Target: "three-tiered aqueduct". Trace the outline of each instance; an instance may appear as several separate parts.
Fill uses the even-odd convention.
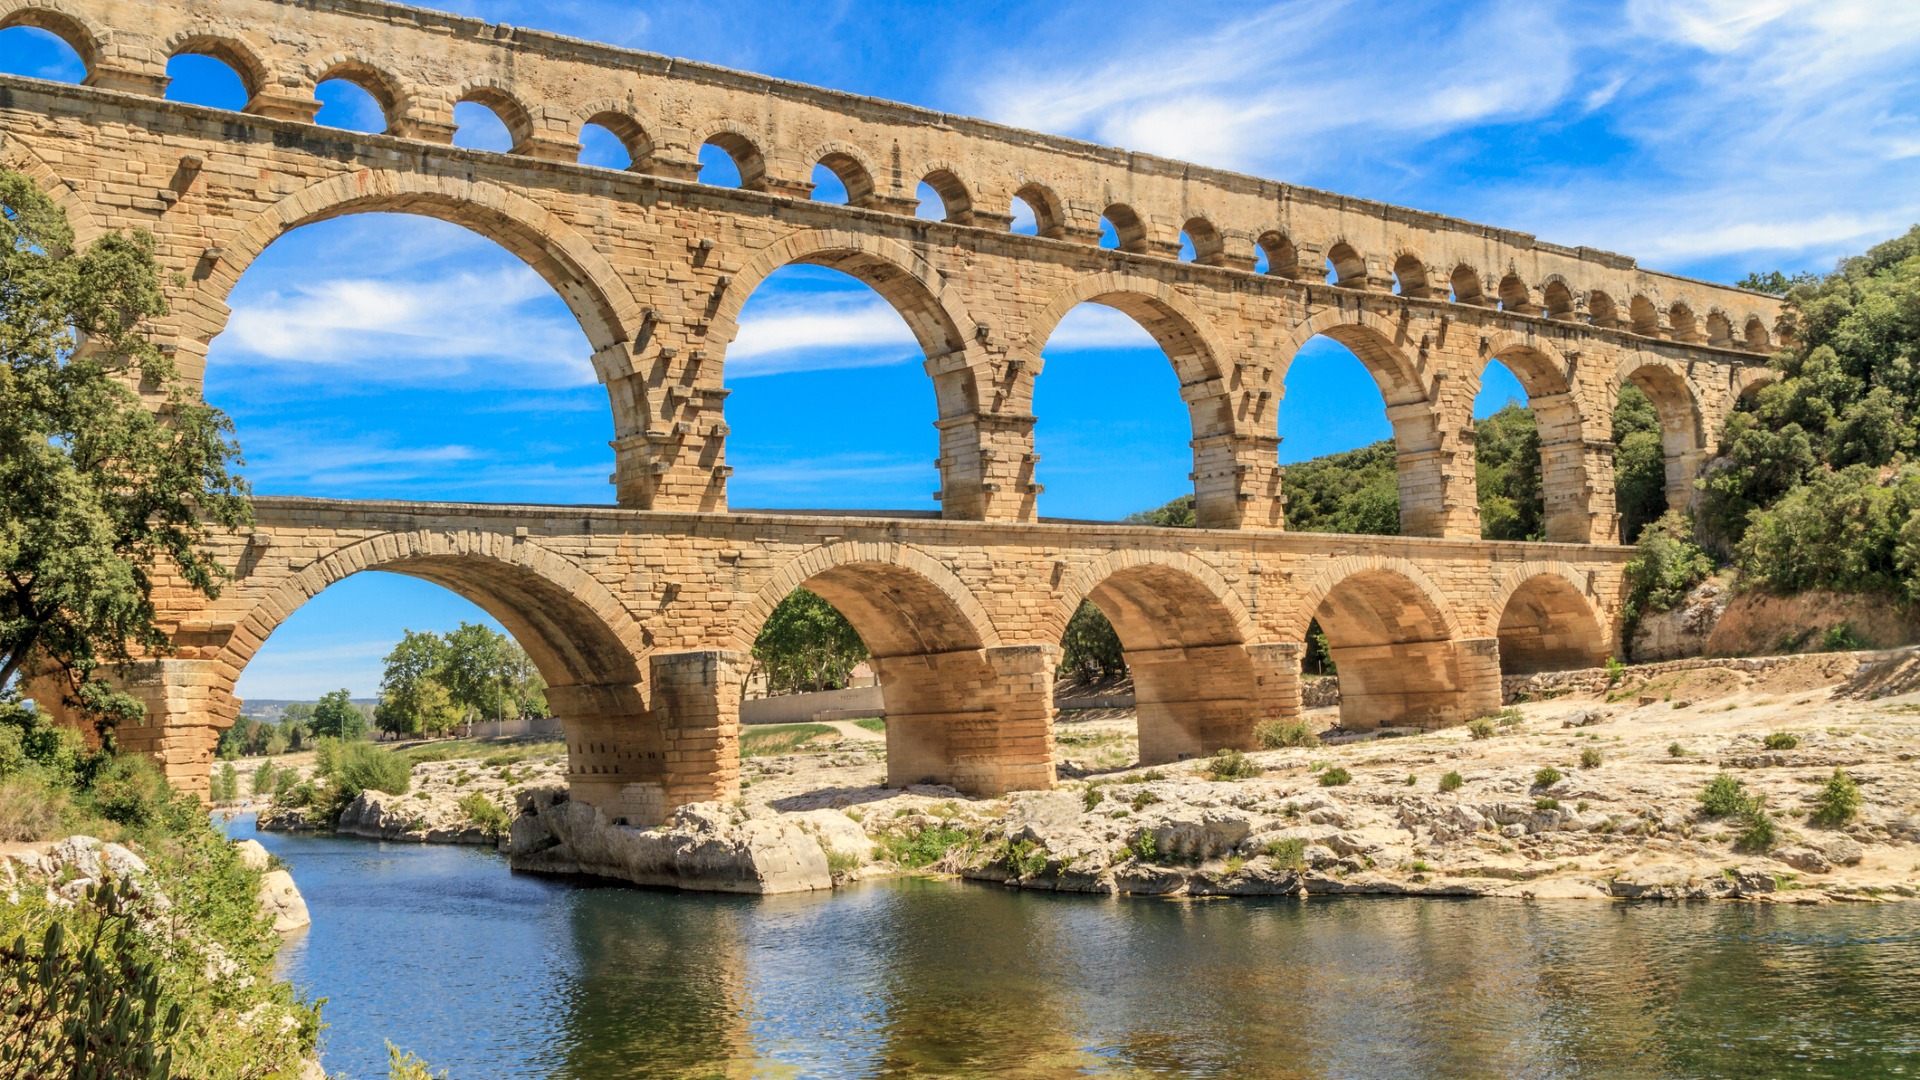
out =
[[[309,597],[351,573],[378,568],[439,582],[492,612],[534,656],[567,732],[574,792],[617,818],[652,822],[672,805],[738,793],[738,707],[747,650],[774,604],[803,584],[846,613],[873,652],[887,707],[890,781],[935,779],[981,794],[1053,783],[1051,683],[1065,622],[1084,598],[1111,616],[1136,679],[1143,760],[1155,762],[1248,744],[1256,722],[1297,713],[1303,637],[1316,617],[1334,643],[1346,725],[1454,723],[1498,708],[1501,673],[1595,664],[1615,649],[1626,550],[1617,546],[1610,417],[1622,384],[1637,383],[1659,408],[1671,500],[1683,502],[1722,417],[1760,380],[1779,335],[1772,298],[1640,269],[1630,258],[1420,212],[648,54],[368,0],[0,0],[0,26],[35,25],[67,40],[89,69],[81,87],[0,76],[0,155],[55,196],[85,242],[107,230],[146,228],[182,283],[156,336],[197,381],[239,275],[278,237],[306,223],[371,210],[433,215],[493,238],[538,270],[578,315],[615,420],[617,508],[259,499],[254,530],[217,541],[236,578],[215,602],[163,581],[157,601],[180,649],[134,676],[149,723],[120,735],[189,785],[203,785],[217,731],[236,718],[235,679],[272,630]],[[940,514],[800,514],[728,509],[723,369],[742,305],[769,273],[795,262],[829,266],[866,282],[902,314],[924,350],[939,437]],[[1074,305],[1117,307],[1151,332],[1175,367],[1191,419],[1197,531],[1039,520],[1031,395],[1049,332]],[[1349,346],[1378,381],[1398,445],[1402,538],[1284,533],[1275,412],[1290,359],[1315,334]],[[1476,507],[1472,405],[1485,366],[1497,359],[1518,375],[1540,424],[1548,543],[1483,542]],[[240,75],[251,97],[243,113],[163,101],[168,58],[185,51],[219,57]],[[314,126],[316,84],[337,77],[357,82],[385,108],[388,132],[375,136]],[[507,154],[453,148],[453,108],[464,100],[491,107],[516,140]],[[635,162],[626,172],[576,163],[585,123],[619,134]],[[739,165],[741,189],[698,185],[698,152],[712,142]],[[807,201],[816,163],[844,181],[850,206]],[[923,180],[942,196],[946,221],[913,216]],[[1015,196],[1037,210],[1039,236],[1009,231]],[[1098,247],[1102,217],[1117,228],[1120,250]]]

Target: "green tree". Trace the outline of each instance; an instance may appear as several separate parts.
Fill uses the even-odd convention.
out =
[[[1665,453],[1658,414],[1650,398],[1634,384],[1628,383],[1621,387],[1612,420],[1612,436],[1615,447],[1615,473],[1616,507],[1620,517],[1622,543],[1634,543],[1646,526],[1660,517],[1667,510]]]
[[[417,632],[409,629],[385,658],[379,700],[375,710],[375,722],[382,731],[413,735],[436,734],[451,728],[461,715],[443,681],[448,652],[444,638],[432,632]]]
[[[244,483],[228,471],[239,459],[230,421],[180,381],[169,359],[143,335],[142,326],[167,311],[152,237],[144,232],[104,235],[79,252],[63,214],[27,177],[0,169],[0,478],[0,688],[20,677],[46,677],[68,702],[105,728],[143,713],[137,700],[102,681],[102,668],[142,655],[165,655],[172,643],[155,623],[152,583],[161,574],[211,598],[227,574],[206,548],[208,524],[238,529],[250,520]]]
[[[1390,438],[1350,451],[1326,455],[1287,466],[1284,478],[1287,529],[1298,532],[1336,532],[1369,535],[1398,535],[1400,531],[1397,450]]]
[[[1129,524],[1143,524],[1167,527],[1195,527],[1194,495],[1186,493],[1154,509],[1128,515],[1123,521]]]
[[[462,622],[457,629],[444,635],[438,680],[445,686],[453,703],[464,710],[469,719],[518,717],[524,715],[545,714],[544,681],[523,649],[514,640],[484,625]]]
[[[1538,540],[1544,538],[1544,509],[1540,473],[1540,446],[1535,419],[1529,409],[1511,402],[1493,414],[1475,422],[1476,479],[1483,538],[1499,540]]]
[[[366,715],[352,702],[349,690],[343,688],[323,695],[314,708],[312,731],[315,736],[328,736],[344,740],[358,739],[365,735],[367,730]]]
[[[868,657],[867,649],[850,623],[825,598],[803,588],[792,591],[770,614],[754,644],[751,656],[766,674],[770,692],[777,694],[843,688],[853,668]]]

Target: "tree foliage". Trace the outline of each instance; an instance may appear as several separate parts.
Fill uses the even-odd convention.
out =
[[[379,703],[375,710],[375,722],[383,731],[413,735],[440,735],[467,721],[546,715],[545,683],[527,654],[514,640],[484,625],[463,622],[447,634],[407,631],[386,658]]]
[[[1062,657],[1058,671],[1061,677],[1070,677],[1082,683],[1091,683],[1121,676],[1127,672],[1121,641],[1106,615],[1092,602],[1083,600],[1069,621],[1061,642]]]
[[[1536,422],[1529,408],[1511,402],[1493,414],[1475,422],[1476,480],[1483,538],[1498,540],[1535,540],[1544,539],[1544,504],[1541,487],[1540,446]]]
[[[228,470],[240,460],[229,420],[180,381],[169,358],[144,337],[142,325],[167,311],[152,237],[144,232],[104,235],[78,253],[63,213],[23,175],[0,169],[0,463],[0,687],[21,675],[53,679],[68,702],[105,726],[141,715],[139,702],[100,680],[101,668],[140,655],[164,655],[172,644],[155,624],[152,584],[160,575],[212,597],[226,574],[205,546],[208,522],[235,529],[250,520],[245,484]]]
[[[316,736],[323,736],[346,740],[362,738],[367,732],[367,718],[360,708],[352,702],[349,690],[342,688],[323,695],[314,708],[311,724],[312,733]]]
[[[1731,556],[1749,579],[1775,590],[1824,589],[1889,592],[1913,600],[1912,562],[1902,562],[1903,537],[1920,532],[1920,522],[1912,521],[1912,481],[1904,469],[1920,448],[1920,227],[1843,262],[1824,276],[1756,275],[1743,283],[1775,292],[1783,284],[1794,343],[1772,359],[1779,376],[1730,416],[1722,432],[1718,456],[1702,481],[1698,529],[1702,542],[1724,557]]]
[[[1398,535],[1400,531],[1397,450],[1390,438],[1353,450],[1318,457],[1288,466],[1283,480],[1286,499],[1286,528],[1298,532],[1332,532],[1377,535]]]
[[[1612,421],[1612,438],[1615,445],[1615,488],[1622,542],[1630,544],[1637,540],[1645,527],[1659,518],[1667,510],[1665,453],[1658,414],[1650,398],[1634,384],[1626,383],[1620,389]]]
[[[763,626],[752,649],[753,660],[766,675],[770,694],[781,694],[845,688],[853,668],[868,658],[868,650],[851,624],[829,602],[810,590],[798,587],[777,605]]]

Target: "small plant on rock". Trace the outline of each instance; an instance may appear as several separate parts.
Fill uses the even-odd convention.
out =
[[[1757,803],[1756,799],[1746,791],[1742,782],[1727,773],[1721,772],[1711,780],[1698,797],[1704,813],[1713,818],[1725,818],[1749,813]]]
[[[1144,829],[1135,836],[1125,849],[1127,854],[1137,861],[1144,862],[1150,861],[1158,856],[1157,841],[1153,832]]]
[[[1549,797],[1536,798],[1535,806],[1536,810],[1547,811],[1560,809],[1560,804],[1557,799]]]
[[[1598,768],[1603,764],[1604,756],[1599,748],[1589,747],[1582,750],[1580,757],[1581,768],[1589,769]]]
[[[1439,790],[1443,792],[1451,792],[1459,790],[1463,785],[1463,778],[1458,771],[1450,771],[1439,779]]]
[[[1320,745],[1320,739],[1306,720],[1271,720],[1262,723],[1255,728],[1255,739],[1262,749],[1278,749],[1294,747],[1311,747]]]
[[[1227,748],[1220,751],[1210,760],[1206,772],[1208,778],[1215,781],[1236,781],[1260,776],[1264,770],[1238,749]]]
[[[1500,727],[1509,729],[1517,727],[1524,722],[1524,715],[1516,708],[1507,708],[1496,714],[1494,718]]]
[[[1082,792],[1082,803],[1084,811],[1091,811],[1105,799],[1105,793],[1101,786],[1091,785]]]
[[[1417,777],[1413,774],[1408,774],[1404,782],[1405,786],[1410,787],[1416,786],[1417,782]]]
[[[1482,717],[1469,722],[1467,728],[1470,738],[1474,740],[1482,740],[1492,737],[1495,733],[1495,724],[1490,718]]]
[[[1612,655],[1605,659],[1605,669],[1607,673],[1607,682],[1608,688],[1617,685],[1623,677],[1627,666]]]
[[[1540,769],[1536,772],[1533,783],[1533,787],[1540,788],[1550,787],[1563,779],[1563,775],[1556,767],[1548,766]]]
[[[1776,843],[1776,831],[1771,819],[1764,811],[1762,800],[1756,799],[1753,809],[1742,819],[1746,827],[1735,840],[1735,848],[1744,852],[1763,853],[1771,849]]]
[[[1860,791],[1855,781],[1843,769],[1836,768],[1816,798],[1816,808],[1810,819],[1814,824],[1831,828],[1839,827],[1855,819],[1858,815],[1862,802]]]
[[[1341,786],[1348,784],[1352,780],[1349,771],[1341,767],[1333,767],[1322,773],[1319,778],[1320,785],[1324,787]]]
[[[1131,800],[1130,804],[1133,811],[1138,812],[1147,806],[1161,801],[1159,796],[1150,790],[1142,789],[1135,794]]]
[[[1799,735],[1789,732],[1773,732],[1765,736],[1763,743],[1767,750],[1790,750],[1796,748],[1799,742]]]
[[[1682,758],[1688,756],[1689,753],[1681,743],[1675,741],[1668,746],[1668,755],[1673,758]]]
[[[483,792],[473,791],[462,797],[456,805],[470,823],[481,830],[491,840],[497,841],[509,831],[511,823],[507,813]]]
[[[1305,869],[1305,857],[1306,841],[1299,836],[1269,841],[1263,849],[1263,853],[1269,857],[1277,866],[1298,871]]]

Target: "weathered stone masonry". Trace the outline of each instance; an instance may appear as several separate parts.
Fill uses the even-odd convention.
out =
[[[157,336],[197,380],[238,277],[274,239],[305,223],[367,210],[428,214],[477,230],[521,256],[566,299],[587,333],[616,425],[614,490],[624,511],[497,510],[483,527],[470,507],[354,508],[268,502],[260,532],[233,551],[241,582],[219,604],[175,610],[183,652],[147,672],[154,723],[140,735],[180,775],[198,779],[244,657],[315,585],[376,564],[440,581],[493,609],[535,654],[568,721],[578,786],[637,820],[733,784],[735,684],[758,617],[803,580],[849,614],[880,659],[895,780],[935,776],[976,791],[1040,785],[1052,780],[1046,689],[1066,598],[1090,597],[1116,621],[1137,677],[1144,754],[1157,761],[1244,743],[1255,719],[1296,709],[1300,641],[1316,616],[1335,640],[1350,723],[1454,721],[1497,699],[1498,672],[1590,661],[1607,654],[1617,607],[1618,550],[1480,544],[1471,407],[1485,365],[1498,358],[1522,379],[1541,425],[1549,539],[1588,546],[1616,541],[1610,412],[1626,381],[1650,393],[1663,419],[1671,502],[1684,502],[1720,419],[1767,374],[1761,358],[1787,332],[1772,298],[1643,270],[1625,257],[1433,215],[755,76],[369,0],[0,0],[0,26],[38,25],[73,43],[90,72],[82,88],[0,76],[0,161],[33,174],[67,211],[84,243],[110,229],[147,228],[184,281]],[[941,445],[937,477],[944,522],[728,514],[724,364],[743,303],[769,274],[794,262],[832,266],[867,282],[902,313],[925,351]],[[1033,455],[1032,393],[1049,333],[1080,302],[1111,305],[1140,321],[1168,353],[1190,413],[1199,534],[1045,525],[1035,515],[1046,466]],[[1353,348],[1380,385],[1399,448],[1403,529],[1412,539],[1287,537],[1275,415],[1291,357],[1321,333]],[[185,51],[215,55],[237,70],[252,97],[243,114],[162,101],[167,58]],[[336,76],[366,87],[387,113],[386,135],[315,127],[315,85]],[[453,105],[467,99],[492,107],[516,138],[506,155],[451,147]],[[580,127],[590,122],[621,136],[635,160],[626,172],[577,165]],[[700,146],[712,141],[735,158],[741,190],[695,184]],[[807,202],[815,163],[842,178],[852,206]],[[943,196],[947,221],[912,217],[922,180]],[[1014,196],[1036,208],[1042,236],[1009,232]],[[1117,226],[1122,251],[1097,247],[1101,217]],[[1196,259],[1177,260],[1183,231]]]

